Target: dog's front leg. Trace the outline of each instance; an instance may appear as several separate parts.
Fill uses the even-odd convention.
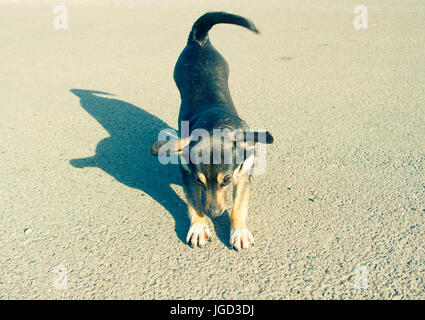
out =
[[[186,242],[193,247],[197,246],[202,247],[205,245],[207,240],[210,240],[211,236],[211,233],[207,225],[206,218],[205,214],[202,208],[201,197],[201,187],[194,182],[192,176],[186,173],[183,173],[183,186],[187,201],[189,217],[191,222],[191,225],[186,238]]]
[[[233,190],[233,206],[231,220],[232,220],[231,225],[230,244],[237,250],[248,248],[252,244],[254,243],[254,238],[250,232],[247,228],[246,223],[248,211],[248,207],[250,192],[250,182],[249,177],[247,173],[241,173],[238,178]]]

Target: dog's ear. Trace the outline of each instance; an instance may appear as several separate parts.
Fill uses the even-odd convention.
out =
[[[274,142],[274,138],[269,131],[266,131],[266,144],[272,144]]]
[[[150,151],[151,155],[156,156],[163,156],[173,154],[181,154],[183,149],[190,143],[190,138],[187,138],[183,139],[175,139],[163,141],[158,141],[154,143]]]
[[[154,156],[158,156],[159,155],[159,151],[161,148],[161,147],[165,145],[168,141],[156,141],[152,146],[151,151],[150,149],[150,154]]]
[[[271,144],[274,142],[274,138],[269,131],[253,131],[253,138],[251,133],[251,138],[250,137],[250,133],[248,132],[244,132],[244,138],[246,142],[248,140],[246,139],[253,139],[254,144],[255,143],[260,143]]]
[[[251,175],[254,166],[256,149],[255,145],[258,143],[266,144],[270,144],[274,142],[274,139],[270,132],[265,130],[259,131],[249,130],[247,131],[243,131],[237,132],[234,136],[234,141],[236,148],[236,162],[240,164],[234,172],[234,176],[236,177],[243,173],[244,174]]]
[[[261,131],[247,130],[249,131],[245,131],[237,133],[233,136],[233,139],[235,143],[241,143],[246,146],[249,145],[253,145],[256,143],[260,143],[271,144],[274,142],[274,138],[269,131]]]

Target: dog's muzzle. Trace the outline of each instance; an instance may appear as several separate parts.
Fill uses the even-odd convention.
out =
[[[208,211],[208,215],[212,218],[216,218],[222,215],[226,210],[214,209]]]

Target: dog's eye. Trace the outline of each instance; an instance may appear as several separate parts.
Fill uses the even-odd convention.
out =
[[[222,182],[222,185],[225,186],[229,184],[231,182],[232,178],[231,176],[228,176],[224,177],[224,178]]]
[[[197,179],[197,183],[201,186],[205,187],[205,185],[203,181],[198,177]]]

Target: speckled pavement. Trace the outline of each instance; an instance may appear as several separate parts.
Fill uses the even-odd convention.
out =
[[[4,1],[0,5],[1,77],[0,98],[0,299],[424,299],[425,136],[425,3],[421,0],[363,1],[368,10],[368,30],[358,30],[353,26],[355,2],[349,1],[209,1],[41,1]],[[253,20],[262,33],[257,35],[235,26],[218,25],[211,32],[212,42],[230,64],[230,89],[239,113],[253,128],[270,130],[276,142],[267,149],[267,173],[254,178],[248,225],[255,238],[255,246],[240,253],[229,248],[229,216],[208,221],[214,238],[204,249],[192,249],[183,242],[189,227],[179,173],[175,166],[163,166],[148,153],[160,130],[177,127],[179,95],[172,78],[175,62],[186,41],[191,25],[202,13],[212,10],[234,11]],[[54,29],[55,6],[59,4],[68,8],[68,30]]]

